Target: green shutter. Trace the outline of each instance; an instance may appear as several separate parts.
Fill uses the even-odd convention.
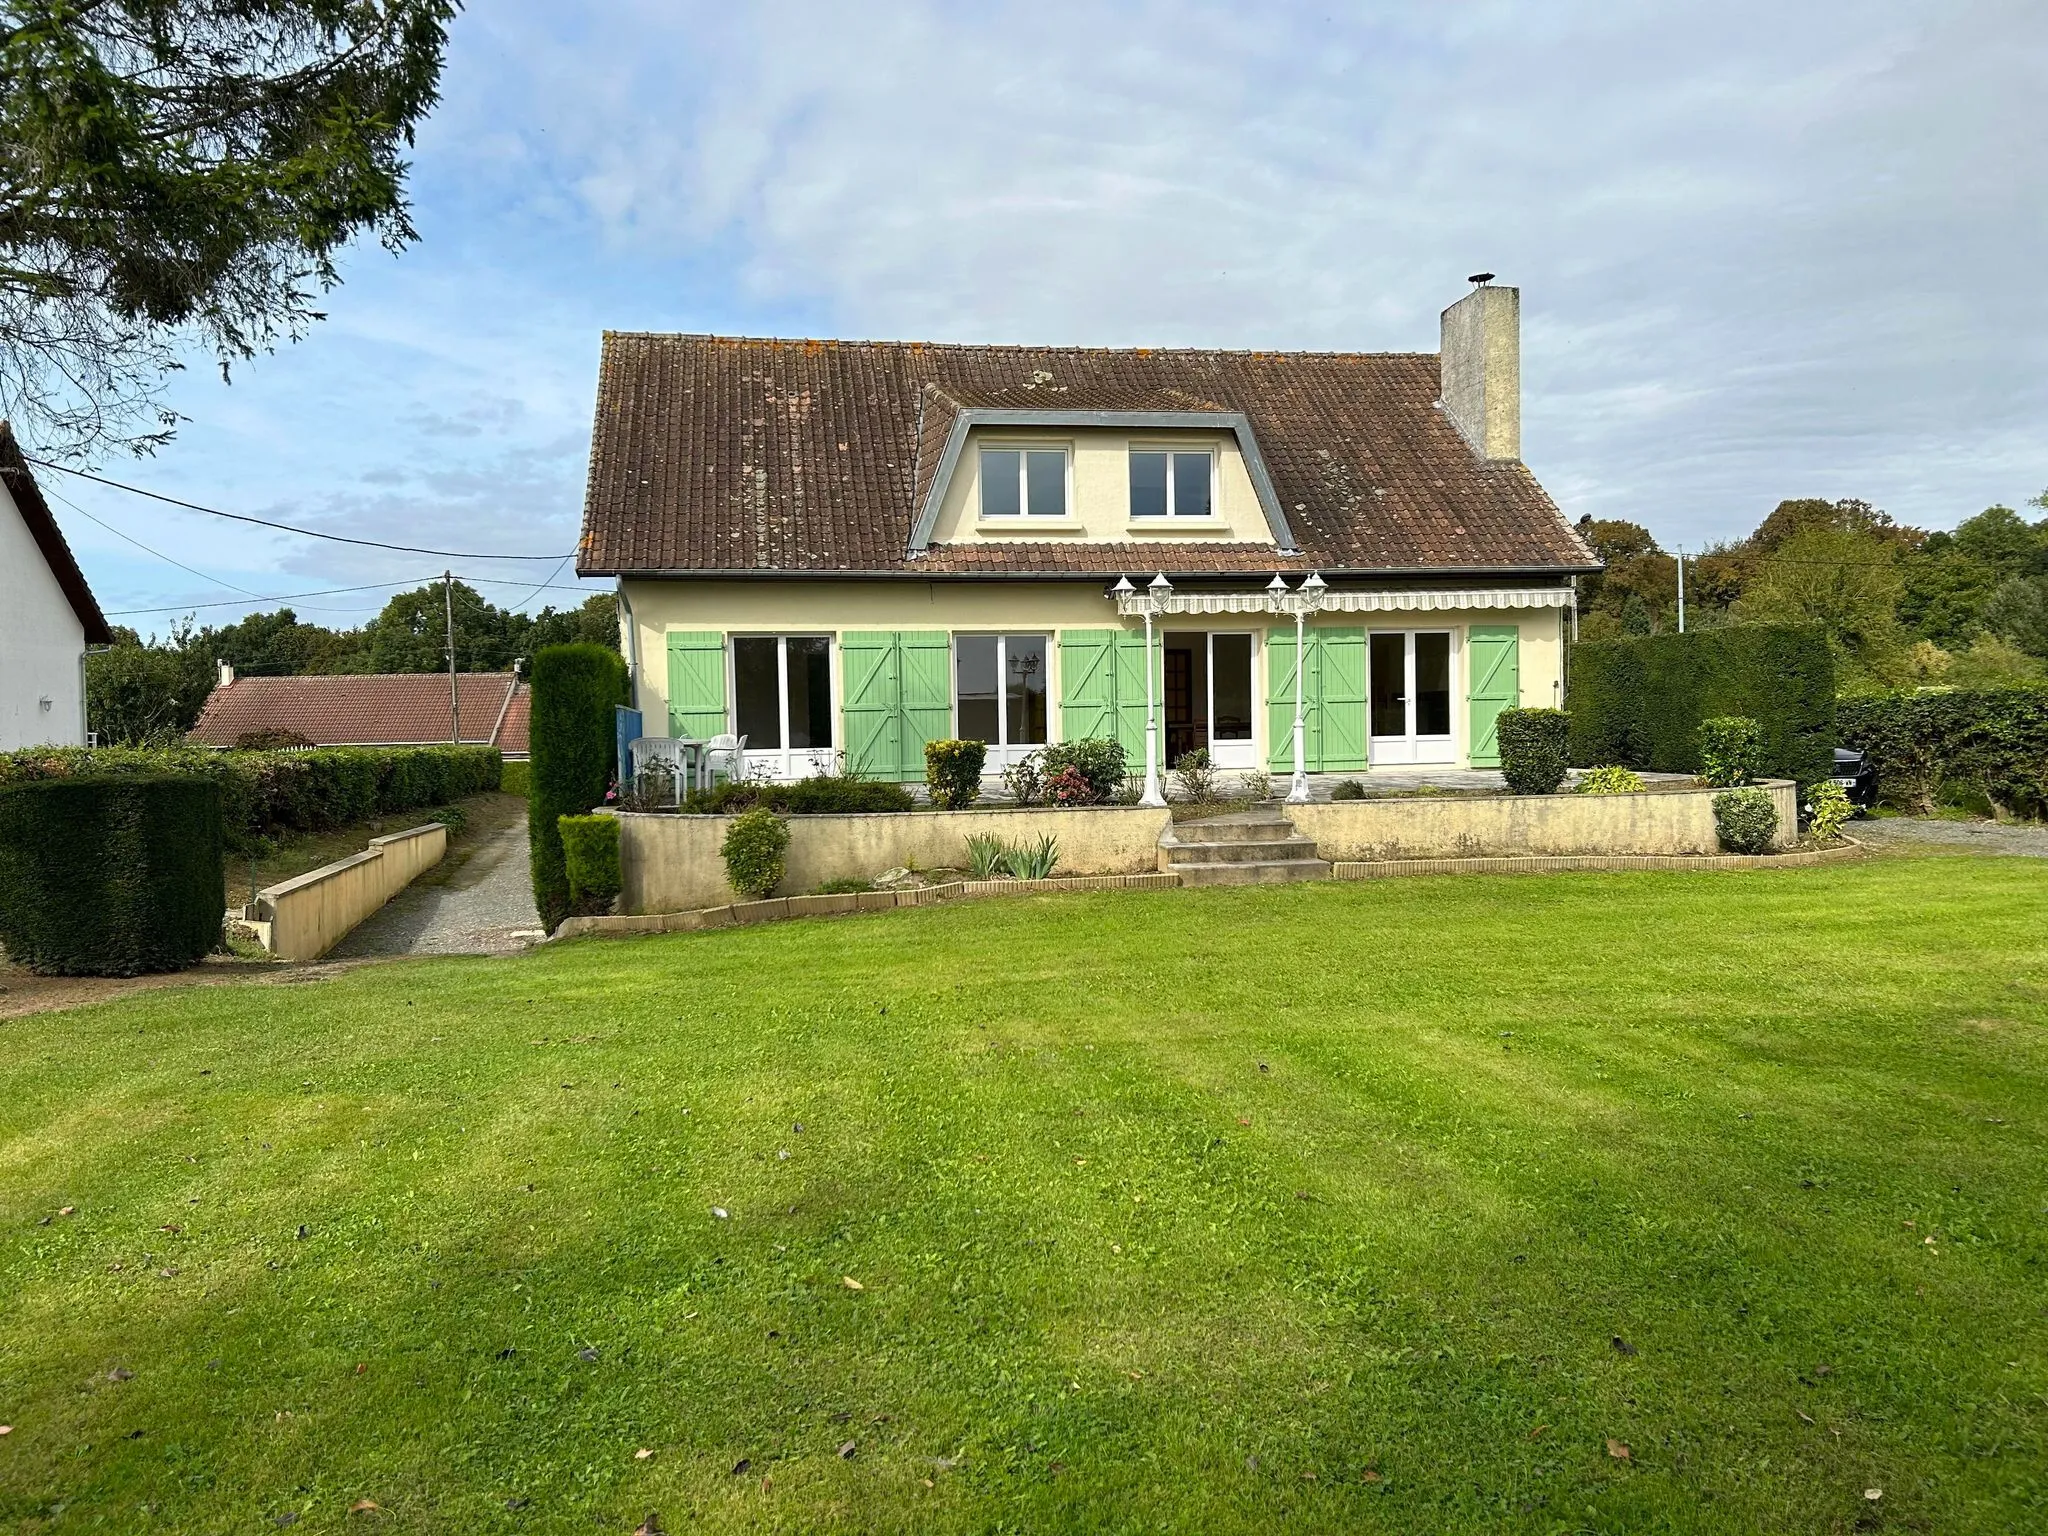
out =
[[[1316,772],[1355,772],[1367,768],[1366,721],[1366,632],[1361,628],[1309,629],[1319,705],[1310,767]]]
[[[726,657],[724,633],[712,631],[672,631],[667,634],[668,730],[670,736],[705,739],[728,731],[726,703]]]
[[[840,636],[842,675],[842,712],[846,767],[850,773],[885,779],[897,778],[901,759],[900,658],[896,635],[888,632],[847,632]]]
[[[1146,710],[1143,631],[1122,629],[1063,630],[1060,637],[1061,741],[1101,738],[1118,740],[1124,747],[1135,770],[1142,767]],[[1160,664],[1155,648],[1155,671]]]
[[[925,777],[924,747],[928,741],[948,739],[952,734],[952,656],[950,635],[943,631],[906,631],[898,634],[901,713],[899,779],[917,782]]]
[[[1143,629],[1116,631],[1115,656],[1117,706],[1115,737],[1124,748],[1132,771],[1143,773],[1147,711],[1147,694],[1145,674],[1146,644]],[[1152,694],[1155,708],[1163,709],[1163,676],[1154,676]],[[1163,664],[1163,650],[1155,644],[1154,664],[1157,668]],[[1163,725],[1162,721],[1160,749],[1164,753]],[[1166,766],[1162,758],[1159,766],[1163,772]]]
[[[1468,627],[1466,652],[1470,729],[1469,765],[1476,767],[1499,766],[1497,717],[1501,710],[1519,706],[1518,627],[1510,625],[1476,625]]]
[[[1269,767],[1276,773],[1291,773],[1293,764],[1293,732],[1296,653],[1294,628],[1290,627],[1269,629],[1266,636]],[[1305,753],[1312,744],[1305,731]]]

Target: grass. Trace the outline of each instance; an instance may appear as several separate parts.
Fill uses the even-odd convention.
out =
[[[520,960],[397,962],[298,984],[189,988],[0,1026],[0,1530],[324,1531],[625,1532],[656,1510],[666,1531],[2015,1531],[2048,1523],[2048,889],[2034,860],[1917,859],[1751,875],[1469,878],[1036,898],[658,939],[564,944]]]

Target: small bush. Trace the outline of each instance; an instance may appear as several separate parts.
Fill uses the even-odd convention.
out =
[[[683,802],[683,811],[694,814],[729,814],[761,806],[785,814],[849,814],[911,811],[916,805],[908,790],[899,784],[862,778],[855,775],[816,775],[790,784],[758,781],[729,781],[703,791],[692,791]]]
[[[558,822],[572,907],[581,912],[608,912],[622,887],[620,863],[620,822],[612,815],[564,815]]]
[[[503,793],[526,797],[530,792],[530,762],[523,760],[506,760],[502,762],[498,789]]]
[[[1732,788],[1749,783],[1760,775],[1763,758],[1763,733],[1758,721],[1744,717],[1716,717],[1701,721],[1699,728],[1699,755],[1702,779],[1711,787]]]
[[[201,959],[220,943],[225,903],[221,793],[217,783],[196,776],[49,778],[0,786],[0,938],[12,959],[41,974],[125,976],[181,969]]]
[[[1568,765],[1567,743],[1570,725],[1569,717],[1561,710],[1516,708],[1500,711],[1497,728],[1502,772],[1511,793],[1523,795],[1545,795],[1555,792],[1564,779]]]
[[[1046,792],[1043,765],[1043,751],[1030,753],[1003,771],[1001,778],[1005,791],[1017,806],[1026,807],[1038,805],[1044,800]]]
[[[1197,748],[1184,753],[1170,771],[1177,794],[1185,802],[1196,805],[1208,805],[1218,800],[1217,776],[1207,749]]]
[[[1043,750],[1041,767],[1050,796],[1060,804],[1098,804],[1112,801],[1128,774],[1128,757],[1121,743],[1109,738],[1091,738],[1049,746]],[[1056,785],[1063,780],[1065,793]]]
[[[531,752],[529,815],[531,869],[536,901],[544,926],[552,931],[569,911],[571,900],[559,825],[560,817],[583,815],[602,802],[616,775],[616,706],[626,701],[629,683],[624,664],[617,651],[593,643],[544,647],[534,657],[529,731]]]
[[[1029,847],[1015,847],[1008,849],[1003,863],[1013,877],[1022,880],[1046,879],[1052,876],[1057,866],[1058,842],[1052,835],[1044,835],[1036,844]]]
[[[1633,770],[1617,765],[1608,765],[1591,768],[1582,773],[1575,786],[1577,793],[1607,795],[1643,792],[1645,788],[1644,781]]]
[[[816,888],[815,895],[859,894],[870,892],[877,889],[872,881],[864,878],[855,877],[824,881]]]
[[[994,878],[1005,870],[1008,848],[1000,838],[987,834],[975,834],[966,839],[969,873],[972,879],[983,880]]]
[[[743,896],[756,900],[769,896],[785,877],[785,857],[791,835],[786,822],[769,809],[757,806],[740,814],[729,827],[721,848],[729,884]]]
[[[1240,776],[1240,794],[1245,798],[1254,802],[1263,802],[1271,797],[1271,782],[1269,774],[1263,770],[1249,770]]]
[[[1366,796],[1365,786],[1358,779],[1346,779],[1336,783],[1331,792],[1331,800],[1337,801],[1363,800]]]
[[[458,806],[445,806],[434,808],[426,813],[425,822],[440,823],[447,828],[451,836],[463,830],[467,824],[467,813]]]
[[[925,745],[926,780],[933,805],[942,810],[956,810],[968,808],[979,798],[981,777],[986,757],[986,742],[950,739],[929,741]]]
[[[1743,854],[1760,854],[1770,851],[1778,826],[1777,811],[1769,792],[1760,788],[1735,788],[1716,795],[1712,803],[1720,844],[1726,851]]]
[[[1809,787],[1805,798],[1809,829],[1816,838],[1831,840],[1840,837],[1843,826],[1853,817],[1855,809],[1844,789],[1830,780],[1823,780]]]

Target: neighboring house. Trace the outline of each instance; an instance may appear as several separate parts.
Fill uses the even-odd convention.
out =
[[[320,746],[395,746],[448,744],[454,736],[449,677],[446,673],[238,677],[223,662],[220,676],[187,740],[200,745],[229,748],[246,737],[289,732]],[[498,746],[508,758],[527,757],[530,690],[515,673],[458,673],[459,735],[462,743]]]
[[[114,636],[46,504],[8,424],[0,420],[0,751],[38,745],[82,746],[86,744],[85,655],[88,648],[111,645]]]
[[[1572,578],[1599,565],[1519,458],[1519,291],[1482,285],[1443,313],[1443,355],[1133,350],[771,340],[619,333],[605,335],[578,574],[619,578],[622,637],[647,735],[744,734],[748,771],[787,778],[836,767],[900,781],[922,778],[924,742],[949,736],[987,740],[991,772],[1051,740],[1116,736],[1141,764],[1148,709],[1156,709],[1163,765],[1200,746],[1222,767],[1292,767],[1298,587],[1314,573],[1327,585],[1307,629],[1302,683],[1308,770],[1354,772],[1385,764],[1496,764],[1494,717],[1506,705],[1559,705]],[[1148,706],[1143,608],[1157,608]]]

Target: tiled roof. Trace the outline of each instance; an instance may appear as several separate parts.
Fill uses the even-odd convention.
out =
[[[112,632],[45,501],[8,422],[0,419],[0,484],[4,484],[82,628],[86,645],[110,645],[113,640]]]
[[[1480,461],[1439,407],[1436,355],[1078,349],[745,339],[633,333],[605,334],[578,573],[588,576],[643,572],[993,574],[1001,571],[1090,574],[1159,567],[1263,571],[1282,565],[1365,572],[1593,570],[1597,562],[1522,463]],[[1249,420],[1302,558],[1280,562],[1269,545],[1140,545],[1023,543],[940,548],[910,559],[911,530],[956,413],[977,408],[1242,412]]]
[[[446,673],[243,677],[213,689],[188,739],[199,744],[228,747],[247,734],[270,731],[292,731],[319,745],[399,745],[447,743],[450,731],[449,679]],[[514,754],[527,753],[530,691],[510,673],[458,673],[461,741],[495,746]]]

